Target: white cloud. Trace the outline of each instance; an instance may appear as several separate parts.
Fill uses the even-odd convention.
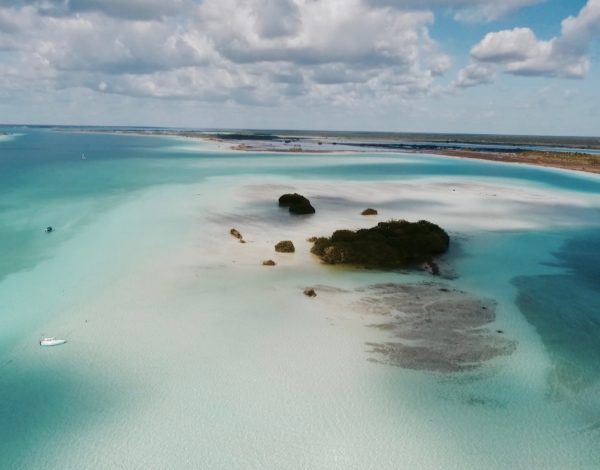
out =
[[[454,12],[454,17],[456,20],[469,22],[487,22],[496,20],[512,12],[528,6],[543,2],[544,0],[367,0],[371,5],[393,7],[401,9],[446,8]]]
[[[496,75],[495,67],[485,64],[473,63],[475,64],[471,64],[459,71],[457,79],[455,82],[455,86],[459,88],[465,88],[487,83],[492,83]]]
[[[368,7],[362,0],[331,0],[327,1],[297,0],[294,4],[294,26],[287,28],[287,33],[264,34],[271,2],[266,0],[247,0],[241,3],[236,0],[205,0],[200,9],[201,18],[206,31],[220,53],[231,61],[239,63],[289,61],[305,65],[341,62],[354,66],[361,65],[370,67],[382,64],[388,65],[412,61],[419,53],[418,48],[429,39],[424,28],[434,20],[430,12],[390,12]],[[275,17],[271,21],[276,24],[281,20]]]
[[[29,6],[47,16],[65,16],[76,13],[96,12],[113,17],[134,20],[141,20],[158,19],[183,13],[186,8],[190,8],[193,0],[0,0],[0,4],[9,7],[24,7]]]
[[[471,50],[471,56],[474,60],[484,62],[497,62],[506,63],[522,61],[548,53],[550,48],[550,43],[538,40],[532,30],[528,28],[516,28],[512,30],[506,30],[487,34],[481,42],[474,46]]]
[[[514,11],[516,11],[524,7],[533,5],[546,0],[496,0],[490,1],[480,0],[473,2],[468,2],[472,4],[460,10],[455,15],[455,19],[468,22],[489,22],[503,17]]]
[[[46,77],[43,86],[53,85],[57,88],[82,87],[102,93],[209,101],[228,101],[250,104],[275,104],[303,97],[307,103],[322,101],[345,103],[384,97],[389,101],[427,94],[431,91],[433,79],[449,70],[450,60],[430,37],[428,30],[434,15],[428,11],[407,11],[375,7],[364,0],[204,0],[200,3],[189,2],[184,9],[164,9],[157,0],[138,0],[127,2],[88,0],[12,1],[9,7],[0,7],[0,48],[11,52],[9,58],[0,63],[0,73],[14,90],[20,86],[15,70],[36,70],[40,77]],[[172,4],[183,5],[184,0]]]
[[[489,33],[477,44],[471,50],[471,57],[474,63],[468,67],[481,66],[486,63],[488,67],[497,66],[503,68],[504,72],[516,75],[573,78],[584,78],[590,70],[589,48],[591,43],[600,33],[600,0],[589,0],[577,16],[569,17],[562,21],[561,35],[549,40],[540,40],[530,28],[518,28]],[[464,70],[458,74],[468,75],[468,71]]]

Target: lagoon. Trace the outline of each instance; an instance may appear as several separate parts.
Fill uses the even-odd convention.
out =
[[[204,141],[166,137],[63,132],[35,128],[5,130],[17,134],[0,142],[0,466],[8,468],[58,467],[65,468],[462,468],[597,468],[600,464],[600,249],[600,177],[573,172],[427,155],[356,153],[295,155],[234,152]],[[469,370],[446,372],[413,369],[380,362],[369,345],[392,341],[387,331],[375,327],[383,314],[365,310],[363,301],[377,284],[427,284],[433,277],[423,272],[382,272],[326,267],[311,254],[307,237],[330,235],[334,229],[362,227],[393,218],[431,220],[449,230],[453,243],[445,261],[454,274],[440,283],[495,304],[495,321],[487,327],[515,345],[510,354],[497,355]],[[296,219],[276,206],[279,195],[296,191],[309,196],[318,213]],[[41,334],[67,338],[66,346],[39,348]],[[297,253],[275,254],[274,243],[293,239]],[[228,234],[232,226],[240,230],[249,243],[241,244]],[[359,214],[365,207],[377,207],[379,216],[367,220]],[[312,300],[301,294],[306,286],[316,286],[318,296]],[[260,262],[273,257],[279,266],[265,269]]]

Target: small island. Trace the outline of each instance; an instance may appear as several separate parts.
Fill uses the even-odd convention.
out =
[[[382,222],[372,228],[355,231],[347,230],[336,230],[330,238],[322,237],[315,241],[311,251],[327,264],[346,264],[372,268],[379,268],[390,269],[408,267],[427,262],[431,262],[433,258],[442,254],[448,250],[450,241],[449,235],[440,227],[430,222],[423,220],[414,223],[403,220],[393,220],[386,222]]]
[[[285,241],[281,241],[275,245],[275,250],[276,252],[285,253],[294,253],[295,251],[295,247],[292,241],[288,240],[283,240]]]
[[[361,212],[361,215],[366,216],[378,215],[378,211],[376,209],[372,208],[367,208]]]

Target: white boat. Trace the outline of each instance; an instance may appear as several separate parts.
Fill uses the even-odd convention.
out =
[[[54,337],[45,337],[40,340],[40,346],[53,346],[65,344],[67,341],[63,339],[58,339]]]

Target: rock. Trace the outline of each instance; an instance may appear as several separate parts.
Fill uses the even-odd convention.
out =
[[[350,264],[368,267],[393,269],[412,266],[430,262],[434,256],[445,253],[448,249],[450,240],[448,234],[440,227],[427,221],[412,222],[392,220],[388,222],[382,222],[372,228],[355,231],[347,230],[338,230],[329,238],[320,237],[315,241],[311,252],[321,258],[326,264]]]
[[[311,202],[306,201],[306,203],[298,204],[290,206],[289,211],[292,214],[301,215],[305,215],[314,214],[316,211],[314,207],[309,203]]]
[[[440,269],[438,264],[431,260],[427,260],[424,265],[424,269],[434,276],[439,276],[440,274]]]
[[[246,242],[245,240],[241,239],[238,241],[243,244],[247,243]]]
[[[50,233],[54,231],[54,230],[52,226],[48,226],[45,230],[46,233]]]
[[[368,209],[363,210],[361,214],[361,215],[365,216],[376,215],[378,214],[378,211],[376,209],[370,208],[366,208]]]
[[[242,235],[237,229],[233,228],[230,230],[230,234],[235,238],[242,241],[243,237]]]
[[[313,243],[319,238],[315,236],[311,237],[306,240],[311,243]]]
[[[280,207],[288,207],[291,214],[302,215],[315,213],[316,211],[307,198],[297,193],[291,194],[285,194],[280,197],[278,202]]]
[[[287,253],[291,253],[295,252],[295,248],[292,241],[287,240],[285,241],[281,241],[275,245],[275,250],[276,252]]]
[[[266,260],[262,262],[263,267],[264,266],[276,266],[276,262],[272,260]]]
[[[291,205],[301,203],[308,200],[308,199],[301,195],[297,193],[288,193],[281,196],[278,201],[279,206],[284,207],[290,207]]]
[[[307,288],[305,289],[304,290],[304,295],[308,296],[309,297],[316,297],[317,295],[314,289],[312,288]]]

